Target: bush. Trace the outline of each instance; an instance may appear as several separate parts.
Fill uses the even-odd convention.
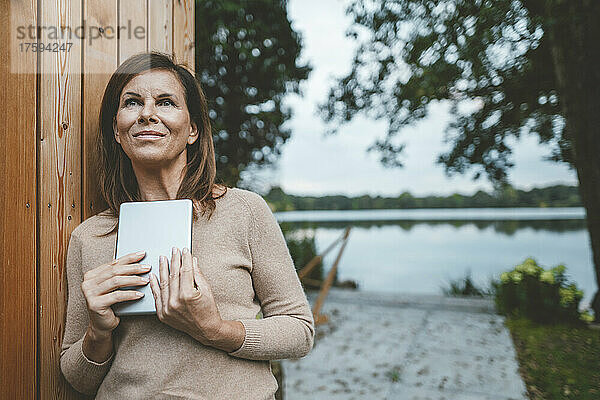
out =
[[[579,304],[583,296],[583,292],[577,288],[576,284],[567,282],[565,273],[566,269],[563,264],[547,270],[538,265],[532,258],[528,258],[522,264],[518,265],[512,270],[501,274],[499,281],[493,281],[492,286],[495,296],[496,307],[501,314],[516,317],[524,317],[539,323],[578,323],[584,320],[589,320],[590,316],[587,312],[579,313]]]
[[[454,297],[463,296],[482,297],[490,295],[489,290],[487,290],[476,286],[471,277],[470,270],[464,278],[459,279],[450,281],[449,287],[442,287],[442,292],[447,296]]]
[[[316,245],[313,231],[311,235],[309,231],[294,229],[284,222],[281,227],[288,249],[293,260],[296,270],[299,271],[311,260],[317,255],[316,250]],[[323,279],[323,264],[321,260],[308,275],[308,278],[319,280]]]

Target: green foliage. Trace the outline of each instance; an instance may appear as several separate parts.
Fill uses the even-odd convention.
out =
[[[266,199],[276,211],[287,211],[294,210],[292,204],[293,200],[279,187],[272,187]]]
[[[392,382],[399,382],[400,378],[401,371],[401,367],[400,366],[396,366],[391,369],[386,371],[385,376]]]
[[[355,21],[348,34],[359,40],[351,72],[339,79],[321,108],[325,120],[336,127],[362,113],[372,118],[388,120],[389,126],[387,137],[374,143],[368,150],[380,152],[382,164],[389,166],[402,166],[399,156],[404,146],[398,142],[396,136],[401,129],[426,117],[431,103],[442,100],[450,102],[453,119],[447,130],[447,139],[454,147],[437,159],[449,173],[462,173],[471,168],[476,168],[475,179],[484,173],[496,184],[506,183],[507,169],[513,166],[508,138],[536,132],[540,141],[553,145],[552,160],[574,163],[570,136],[564,125],[551,48],[553,44],[545,33],[550,17],[544,17],[546,4],[536,1],[506,0],[453,0],[443,1],[417,0],[354,0],[346,11]],[[576,9],[584,13],[583,6]]]
[[[488,290],[481,288],[477,287],[472,280],[470,272],[463,278],[451,281],[448,288],[442,288],[444,295],[449,296],[465,296],[482,297],[486,296],[490,294]]]
[[[533,258],[527,258],[523,263],[518,265],[513,270],[500,274],[500,280],[492,282],[497,309],[501,314],[526,317],[538,323],[579,323],[589,317],[588,313],[580,314],[578,305],[583,297],[583,292],[577,288],[576,284],[567,282],[565,273],[566,269],[563,264],[547,270],[537,264]]]
[[[282,129],[282,125],[291,115],[289,110],[282,107],[283,96],[288,92],[299,92],[299,83],[307,78],[310,68],[296,63],[301,50],[301,39],[292,29],[288,18],[285,1],[259,0],[208,0],[196,2],[196,63],[197,76],[206,94],[210,109],[209,113],[213,126],[213,137],[216,153],[218,179],[231,186],[236,186],[241,172],[249,166],[271,165],[279,156],[281,147],[290,136],[289,130]]]
[[[541,325],[524,318],[515,319],[509,318],[506,323],[511,332],[516,351],[521,373],[527,387],[530,399],[534,400],[553,399],[576,399],[597,400],[600,396],[600,331],[587,328],[564,324],[552,325]]]
[[[382,164],[392,167],[403,166],[400,157],[404,145],[397,140],[399,131],[427,117],[432,103],[443,102],[450,105],[450,122],[446,129],[446,141],[450,148],[437,159],[449,175],[474,171],[474,180],[485,174],[496,188],[506,185],[508,170],[513,166],[512,147],[524,133],[537,135],[539,142],[549,144],[553,152],[547,159],[565,163],[577,171],[584,198],[590,199],[585,205],[588,215],[598,215],[598,184],[593,178],[599,169],[597,138],[598,103],[597,88],[600,83],[597,62],[600,57],[599,37],[600,1],[528,0],[353,0],[346,11],[355,22],[347,34],[359,40],[351,71],[338,79],[321,108],[323,118],[337,131],[340,125],[360,115],[388,121],[388,132],[385,138],[377,140],[368,150],[380,152]],[[592,307],[600,316],[600,290],[592,301]],[[598,237],[598,224],[589,224],[590,237]],[[594,265],[597,277],[600,265]],[[505,193],[509,202],[512,193]]]
[[[314,230],[311,235],[305,231],[293,229],[286,223],[281,223],[281,228],[283,233],[292,258],[297,271],[301,270],[305,265],[317,255],[316,250],[316,245],[314,235]],[[319,280],[323,279],[323,263],[320,261],[312,270],[307,277],[313,279]]]
[[[344,210],[367,209],[400,209],[423,208],[467,208],[490,207],[570,207],[581,206],[578,188],[574,186],[556,185],[543,188],[536,188],[526,191],[506,186],[490,194],[480,191],[471,196],[460,195],[415,197],[406,192],[395,198],[378,196],[374,197],[366,195],[354,198],[341,195],[325,196],[320,197],[287,195],[280,187],[273,187],[265,198],[273,207],[275,211],[306,210]]]

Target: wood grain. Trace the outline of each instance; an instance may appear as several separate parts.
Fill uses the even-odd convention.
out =
[[[119,57],[118,62],[120,66],[126,59],[135,54],[142,52],[146,52],[148,47],[147,4],[147,0],[121,0],[119,3],[119,26],[128,28],[122,30],[119,39]],[[144,30],[144,35],[139,34],[141,26]],[[138,29],[138,35],[136,36],[136,29]]]
[[[0,58],[3,83],[0,88],[7,113],[4,134],[0,136],[0,206],[2,210],[0,235],[1,363],[2,387],[0,397],[10,399],[70,399],[89,398],[74,391],[60,373],[60,352],[64,329],[67,295],[65,263],[69,237],[73,229],[85,219],[104,209],[94,171],[95,138],[98,134],[98,113],[106,83],[118,64],[133,54],[150,49],[177,54],[178,59],[193,68],[194,9],[192,0],[13,0],[0,2],[1,25]],[[82,39],[72,37],[66,41],[74,43],[68,52],[21,53],[13,50],[16,26],[78,27],[83,25],[83,18],[88,26],[126,26],[130,31],[112,39],[108,35]],[[132,30],[137,26],[145,27],[144,39],[136,38]]]
[[[195,27],[194,22],[194,0],[173,0],[173,42],[172,49],[178,63],[186,64],[191,70],[195,70],[194,49],[195,45],[194,38]]]
[[[0,143],[0,240],[0,314],[1,336],[0,353],[1,399],[36,399],[37,380],[36,375],[37,353],[36,246],[36,152],[36,78],[35,73],[37,65],[35,52],[20,52],[11,40],[16,39],[16,26],[26,26],[37,23],[37,5],[36,0],[15,2],[5,1],[0,2],[1,21],[0,26],[0,52],[2,84],[0,88],[5,115]]]
[[[173,20],[173,0],[148,0],[148,16],[149,20],[148,25],[148,47],[149,51],[157,51],[169,54],[172,54]]]
[[[57,42],[73,42],[70,51],[40,53],[40,69],[43,73],[40,80],[39,93],[39,117],[38,122],[40,131],[39,160],[39,195],[38,199],[39,215],[39,279],[38,294],[40,303],[39,318],[39,387],[40,399],[70,398],[70,389],[59,369],[61,342],[63,336],[67,294],[65,264],[67,246],[71,231],[81,222],[81,62],[82,40],[74,37],[68,39],[56,39]],[[42,25],[59,27],[64,26],[76,27],[81,25],[81,2],[62,0],[43,0],[41,9],[40,20]]]
[[[98,118],[103,94],[111,75],[117,67],[118,57],[117,35],[107,31],[107,33],[96,40],[83,43],[83,88],[82,92],[83,114],[82,149],[83,203],[83,221],[108,207],[99,190],[98,181],[96,151],[97,141],[100,134]],[[89,25],[117,28],[117,0],[89,0],[84,3],[84,18]]]

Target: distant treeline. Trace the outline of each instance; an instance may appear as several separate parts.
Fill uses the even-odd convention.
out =
[[[471,196],[456,194],[448,196],[437,196],[415,197],[406,192],[397,197],[386,197],[365,195],[357,197],[349,197],[342,195],[332,195],[319,197],[307,196],[298,196],[286,194],[280,187],[273,187],[265,198],[274,211],[311,210],[347,210],[370,209],[401,209],[424,208],[475,208],[498,207],[573,207],[582,206],[577,186],[555,185],[543,188],[537,188],[527,191],[520,190],[509,186],[491,194],[483,191],[479,191]]]

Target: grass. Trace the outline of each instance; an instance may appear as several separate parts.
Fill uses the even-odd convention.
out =
[[[591,329],[584,326],[578,327],[567,325],[539,325],[523,318],[507,318],[506,324],[510,330],[516,348],[521,374],[526,384],[530,400],[553,399],[600,399],[600,330]]]
[[[443,287],[441,288],[444,295],[452,297],[461,296],[468,296],[481,297],[488,296],[491,294],[489,290],[482,288],[477,287],[471,278],[469,271],[464,278],[460,278],[449,282],[448,287]]]
[[[386,371],[385,376],[393,382],[398,382],[400,378],[400,368],[398,367],[394,367],[393,369]]]

